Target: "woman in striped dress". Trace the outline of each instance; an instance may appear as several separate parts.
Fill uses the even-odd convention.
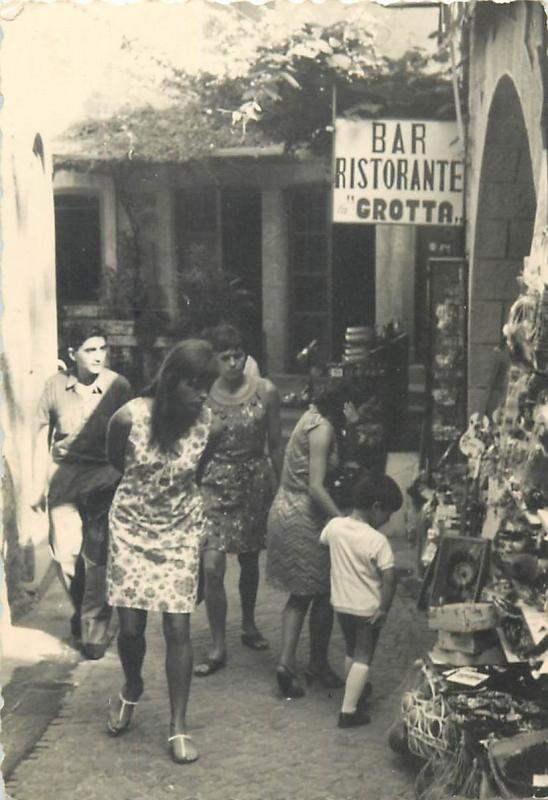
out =
[[[326,688],[337,688],[345,683],[331,669],[328,662],[328,649],[334,615],[329,601],[330,583],[330,567],[329,554],[319,542],[321,530],[329,519],[342,514],[326,487],[326,478],[338,465],[338,440],[345,426],[346,414],[356,416],[350,401],[350,387],[343,382],[330,384],[303,414],[295,427],[286,449],[280,486],[269,514],[267,545],[267,578],[271,584],[290,593],[282,615],[282,643],[277,675],[278,684],[284,696],[301,697],[305,693],[296,674],[296,651],[304,618],[310,608],[310,650],[309,663],[305,674],[308,684],[317,679]]]

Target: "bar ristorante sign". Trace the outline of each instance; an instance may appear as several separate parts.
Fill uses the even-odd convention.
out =
[[[464,167],[462,147],[456,123],[422,120],[355,120],[338,119],[336,123],[335,142],[333,223],[370,223],[459,225],[463,223],[463,197]]]

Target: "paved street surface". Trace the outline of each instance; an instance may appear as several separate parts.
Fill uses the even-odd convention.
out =
[[[163,645],[158,616],[150,615],[144,695],[136,713],[132,730],[118,740],[105,734],[106,703],[109,694],[117,692],[122,680],[114,647],[101,662],[80,662],[73,675],[75,689],[66,695],[59,714],[41,738],[37,749],[17,767],[6,787],[8,795],[19,800],[132,800],[169,797],[190,800],[375,800],[413,797],[413,772],[386,745],[386,733],[395,715],[408,665],[423,652],[429,640],[423,617],[416,613],[413,600],[405,585],[401,585],[388,623],[383,633],[372,672],[374,695],[371,703],[372,725],[362,729],[338,730],[336,723],[342,691],[331,692],[313,687],[302,700],[284,700],[278,695],[274,678],[283,596],[262,584],[258,617],[261,628],[274,647],[269,652],[255,653],[240,645],[236,599],[237,565],[231,558],[228,579],[230,601],[229,624],[229,665],[217,674],[193,681],[189,713],[190,729],[202,756],[195,765],[173,765],[167,754],[168,703],[163,670]],[[192,621],[196,658],[207,646],[206,612],[201,606]],[[343,660],[342,640],[337,628],[332,641],[332,664],[341,671]],[[306,664],[307,640],[304,636],[300,652],[301,665]],[[395,541],[401,561],[409,554]]]
[[[280,614],[286,597],[261,583],[257,617],[261,629],[273,645],[270,651],[254,652],[241,645],[237,594],[238,564],[231,556],[227,576],[229,600],[229,660],[227,668],[207,678],[193,678],[188,721],[201,758],[193,765],[176,765],[168,758],[167,743],[169,716],[163,664],[164,648],[159,615],[150,615],[145,673],[145,691],[128,734],[115,740],[105,734],[107,698],[121,689],[122,677],[114,645],[101,662],[79,661],[76,666],[65,657],[51,675],[51,665],[38,664],[32,674],[31,693],[22,681],[17,695],[17,671],[5,690],[6,707],[2,739],[9,761],[20,764],[7,772],[6,795],[15,800],[126,800],[173,798],[181,800],[391,800],[413,797],[414,769],[390,751],[385,736],[397,713],[408,670],[432,642],[423,615],[415,611],[416,582],[402,578],[391,614],[380,641],[372,671],[374,691],[370,707],[373,723],[365,728],[339,730],[336,725],[342,694],[312,686],[302,700],[287,700],[279,696],[274,675],[280,635]],[[192,619],[195,660],[205,653],[209,641],[205,609],[202,604]],[[400,532],[391,538],[399,567],[413,566],[413,550]],[[341,632],[335,627],[331,648],[331,664],[342,674],[344,654]],[[35,726],[37,744],[29,755],[16,735],[25,720],[27,728]],[[51,585],[57,627],[69,617],[68,603],[59,599],[58,586]],[[304,630],[299,653],[301,669],[306,665],[308,637]],[[390,471],[398,480],[403,466],[393,462]],[[49,711],[51,722],[43,733],[45,716]],[[401,531],[401,518],[394,527]]]

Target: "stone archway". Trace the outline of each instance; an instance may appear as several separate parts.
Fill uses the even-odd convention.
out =
[[[482,158],[470,288],[469,348],[469,413],[484,410],[495,360],[494,347],[501,343],[501,332],[509,307],[519,294],[517,278],[523,268],[523,259],[530,251],[536,207],[536,196],[528,135],[520,100],[513,81],[505,75],[497,85],[490,108]]]

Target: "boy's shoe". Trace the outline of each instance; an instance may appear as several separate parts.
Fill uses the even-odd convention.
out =
[[[369,724],[371,720],[368,714],[363,710],[358,708],[355,712],[351,713],[340,712],[338,720],[338,728],[344,728],[354,727]]]

